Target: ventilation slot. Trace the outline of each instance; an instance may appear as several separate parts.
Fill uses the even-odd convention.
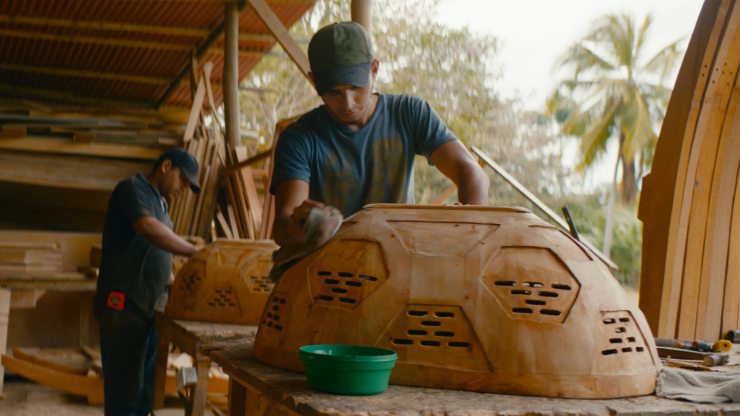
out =
[[[514,286],[517,284],[513,281],[496,281],[495,284],[497,286]]]
[[[438,341],[428,340],[423,340],[419,343],[423,346],[428,346],[437,347],[441,345],[442,344]]]
[[[452,337],[455,335],[454,332],[448,331],[435,331],[434,334],[435,336],[442,337]]]
[[[567,290],[567,291],[571,290],[571,287],[568,285],[555,283],[550,286],[554,289],[563,290]]]
[[[511,294],[516,295],[531,295],[532,292],[528,290],[514,289],[516,290],[511,290]]]
[[[441,324],[441,322],[437,321],[432,321],[426,320],[428,321],[422,321],[421,324],[423,326],[440,326]]]
[[[533,312],[533,310],[529,308],[517,307],[516,307],[511,310],[515,313],[526,314],[532,314]]]
[[[452,312],[442,311],[437,311],[439,312],[435,312],[434,315],[435,317],[444,318],[451,318],[455,316],[456,315]]]
[[[407,339],[393,339],[392,342],[393,344],[398,345],[411,345],[413,344],[413,340]]]
[[[542,300],[534,299],[529,299],[525,300],[525,303],[531,305],[546,305],[546,301]]]
[[[555,316],[559,316],[561,313],[562,312],[558,310],[548,309],[542,309],[541,308],[540,313],[544,315]]]
[[[452,341],[448,343],[448,346],[455,348],[470,348],[470,343],[466,342]]]
[[[410,335],[423,336],[428,334],[428,332],[424,330],[421,330],[411,329],[407,331],[407,334]]]
[[[353,281],[349,280],[351,281],[345,281],[344,284],[348,286],[355,287],[361,287],[362,285],[362,283],[360,282]]]
[[[544,286],[543,283],[539,282],[524,282],[522,285],[522,286],[535,288],[539,288]]]
[[[639,335],[639,329],[632,325],[633,321],[626,311],[615,311],[611,312],[606,312],[606,316],[601,319],[605,327],[606,332],[612,334],[617,334],[617,336],[611,335],[602,342],[602,355],[611,355],[619,353],[640,353],[645,351],[644,343]]]
[[[215,289],[213,299],[207,303],[210,307],[217,308],[233,308],[238,306],[236,302],[235,296],[233,292],[229,289],[224,290],[222,289]]]
[[[283,329],[282,325],[278,324],[280,317],[281,305],[284,305],[286,303],[286,299],[276,296],[271,299],[269,306],[271,305],[270,309],[271,310],[265,313],[265,319],[263,319],[262,324],[269,328],[279,331]]]
[[[338,275],[340,277],[348,278],[352,278],[353,277],[353,273],[349,272],[339,272]]]
[[[249,289],[254,292],[269,293],[272,289],[274,285],[268,276],[249,276],[248,278],[252,284]]]
[[[413,310],[409,310],[407,314],[410,316],[421,317],[427,316],[427,312],[425,311]]]
[[[324,283],[331,285],[335,285],[339,283],[339,280],[335,279],[326,279],[325,278]]]
[[[555,298],[559,296],[558,293],[549,291],[540,291],[538,294],[543,297],[548,297]]]
[[[358,278],[362,280],[372,281],[373,282],[378,280],[378,278],[374,276],[363,275],[359,275]]]

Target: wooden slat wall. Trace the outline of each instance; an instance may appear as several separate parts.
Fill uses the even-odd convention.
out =
[[[740,327],[738,306],[740,294],[740,275],[736,258],[740,257],[740,245],[736,236],[740,229],[738,191],[740,156],[740,123],[737,110],[740,99],[737,84],[737,75],[740,64],[740,8],[733,0],[705,2],[679,74],[659,139],[651,174],[644,181],[639,213],[644,225],[640,306],[657,336],[687,339],[716,339],[725,331]]]

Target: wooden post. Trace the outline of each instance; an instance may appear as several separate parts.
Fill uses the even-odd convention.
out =
[[[225,7],[224,48],[224,64],[223,87],[226,142],[230,149],[234,149],[239,143],[240,136],[239,129],[239,116],[240,112],[238,95],[239,91],[238,86],[238,28],[239,10],[236,1],[226,1]]]
[[[11,290],[0,286],[0,355],[6,354],[7,336],[9,321],[9,314],[10,308],[11,294]],[[3,391],[3,387],[4,369],[0,364],[0,398],[4,398]]]
[[[351,17],[352,21],[357,23],[361,25],[366,29],[368,33],[372,34],[372,10],[373,0],[352,0],[351,5]]]

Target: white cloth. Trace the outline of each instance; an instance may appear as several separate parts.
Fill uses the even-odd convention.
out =
[[[677,368],[663,367],[659,373],[656,388],[656,395],[660,397],[685,400],[695,402],[706,403],[740,402],[740,374],[736,373],[704,372],[698,372]]]

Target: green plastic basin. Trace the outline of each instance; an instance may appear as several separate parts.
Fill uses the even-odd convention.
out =
[[[334,344],[324,344],[322,345],[307,345],[299,348],[299,356],[304,366],[310,388],[317,391],[343,395],[371,395],[380,393],[386,390],[392,369],[397,359],[397,353],[391,350],[372,347]]]

